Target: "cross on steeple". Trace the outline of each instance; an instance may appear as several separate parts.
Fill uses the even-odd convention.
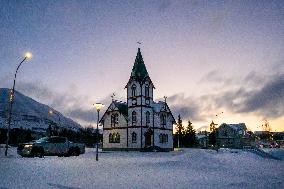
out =
[[[164,100],[165,104],[168,97],[166,96],[164,96]]]

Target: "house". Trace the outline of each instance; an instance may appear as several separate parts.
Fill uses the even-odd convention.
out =
[[[232,124],[228,124],[224,123],[220,125],[217,130],[217,144],[219,147],[234,148],[241,148],[246,145],[246,134],[247,128],[245,124],[246,123]]]
[[[144,63],[140,48],[138,48],[138,51],[130,77],[125,87],[127,101],[125,102],[117,101],[113,100],[99,122],[103,125],[103,150],[128,150],[132,151],[143,150],[144,148],[157,147],[168,151],[173,150],[173,124],[175,124],[175,120],[166,101],[155,102],[153,98],[155,88]]]
[[[209,143],[209,139],[208,136],[209,134],[205,132],[201,132],[197,134],[196,133],[196,137],[198,141],[199,146],[202,148],[207,148]]]

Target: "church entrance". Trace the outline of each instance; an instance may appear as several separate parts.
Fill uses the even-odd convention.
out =
[[[152,134],[153,133],[151,129],[149,129],[145,134],[145,147],[148,147],[152,145],[152,140],[151,142]]]

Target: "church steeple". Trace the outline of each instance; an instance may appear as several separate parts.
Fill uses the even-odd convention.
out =
[[[138,50],[136,57],[135,62],[132,69],[131,76],[132,77],[138,80],[138,81],[142,81],[144,79],[149,76],[145,65],[143,59],[140,49],[139,47]]]

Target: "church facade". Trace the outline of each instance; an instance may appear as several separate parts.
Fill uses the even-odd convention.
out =
[[[161,148],[166,151],[170,151],[173,150],[173,124],[175,124],[175,120],[166,101],[154,102],[153,97],[155,87],[148,74],[140,49],[139,47],[130,78],[125,88],[127,91],[127,101],[124,102],[113,100],[99,122],[103,125],[103,150],[119,150],[140,151],[146,148],[156,147]]]

